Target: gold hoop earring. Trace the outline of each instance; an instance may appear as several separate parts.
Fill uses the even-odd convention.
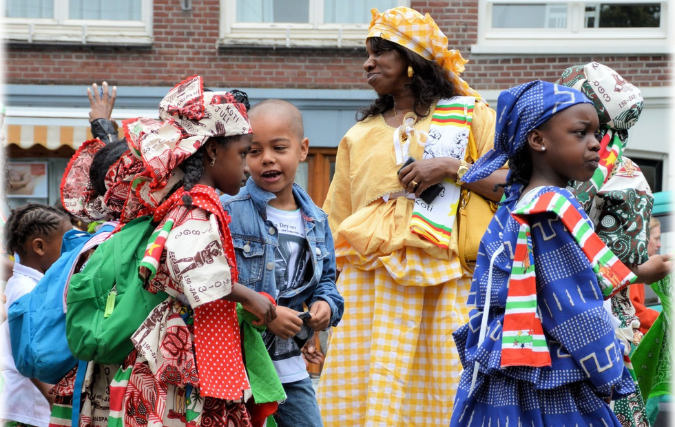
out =
[[[215,164],[216,158],[214,157],[210,163],[210,165],[212,168]]]
[[[414,70],[413,70],[412,66],[408,66],[407,70],[407,74],[409,78],[412,78],[414,74]]]

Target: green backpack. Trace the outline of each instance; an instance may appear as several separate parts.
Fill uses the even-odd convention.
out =
[[[156,226],[152,221],[152,217],[144,216],[131,221],[97,248],[80,273],[74,274],[70,281],[67,295],[66,334],[69,347],[76,359],[106,364],[121,364],[134,348],[130,338],[156,306],[167,298],[168,294],[161,292],[154,294],[145,290],[138,274],[139,265],[144,255],[147,243]]]

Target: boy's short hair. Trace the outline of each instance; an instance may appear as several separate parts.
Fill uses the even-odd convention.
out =
[[[302,114],[298,108],[290,102],[279,99],[267,99],[253,106],[248,113],[250,118],[257,114],[266,113],[285,115],[289,126],[292,132],[296,134],[299,140],[304,139],[304,127]]]

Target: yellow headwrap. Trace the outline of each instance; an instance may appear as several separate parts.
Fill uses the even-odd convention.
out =
[[[480,95],[458,76],[464,69],[464,64],[469,62],[463,58],[458,50],[447,50],[448,40],[429,14],[422,16],[419,12],[406,7],[400,6],[381,13],[375,8],[371,9],[372,17],[367,38],[380,37],[404,47],[418,54],[428,60],[437,62],[447,73],[447,79],[454,84],[460,95],[473,96],[480,99]]]

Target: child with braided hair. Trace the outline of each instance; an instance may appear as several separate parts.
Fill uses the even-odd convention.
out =
[[[6,253],[17,254],[18,259],[13,268],[13,275],[7,283],[5,291],[6,301],[5,305],[6,309],[15,301],[32,290],[48,269],[60,256],[62,240],[65,233],[72,228],[68,216],[51,206],[34,203],[30,203],[12,211],[4,229]],[[49,385],[23,377],[16,369],[12,355],[7,321],[4,321],[0,333],[3,339],[0,366],[5,383],[0,399],[0,419],[10,422],[45,427],[49,425],[51,399],[48,393]]]
[[[273,300],[240,284],[228,216],[221,206],[216,190],[232,195],[237,194],[245,181],[246,155],[251,145],[251,129],[243,100],[237,94],[204,90],[201,76],[191,76],[176,86],[159,102],[160,120],[141,117],[124,121],[122,126],[131,151],[139,156],[150,174],[137,184],[136,193],[157,201],[152,211],[154,231],[147,243],[145,254],[139,265],[139,274],[147,291],[165,292],[169,297],[155,307],[131,337],[134,348],[121,367],[111,388],[109,425],[119,423],[129,427],[194,426],[225,425],[235,427],[251,427],[254,423],[256,407],[249,406],[257,392],[249,380],[244,363],[236,303],[257,319],[253,324],[257,326],[271,322],[276,316]]]

